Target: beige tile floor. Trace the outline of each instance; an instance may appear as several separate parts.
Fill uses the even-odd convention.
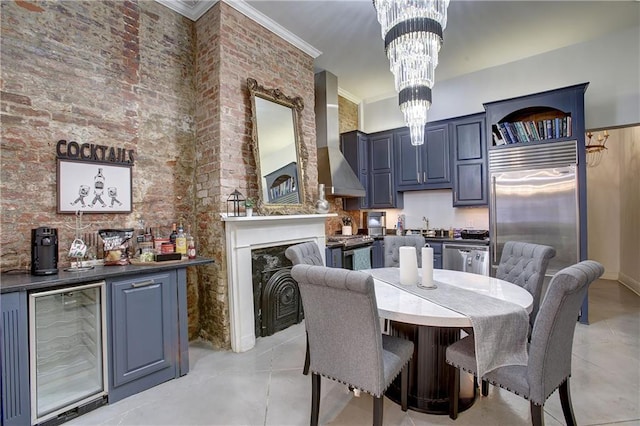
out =
[[[311,386],[309,377],[301,374],[305,347],[304,324],[300,324],[269,337],[258,339],[255,349],[241,354],[213,350],[203,343],[193,343],[190,348],[191,372],[182,378],[168,382],[113,404],[103,407],[71,421],[68,425],[305,425],[309,423]],[[621,426],[640,425],[640,297],[615,281],[599,280],[590,287],[590,325],[577,324],[574,342],[571,390],[575,414],[579,425],[614,425]],[[491,386],[489,396],[479,398],[475,404],[453,421],[446,416],[401,411],[398,405],[385,398],[385,425],[530,425],[529,402],[504,390]],[[372,399],[368,396],[355,397],[343,385],[323,379],[320,423],[334,425],[371,425]],[[545,423],[552,426],[565,424],[556,391],[545,404]]]

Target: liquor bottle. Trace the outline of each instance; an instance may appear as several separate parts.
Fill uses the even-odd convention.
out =
[[[177,231],[177,227],[176,223],[173,223],[172,226],[172,231],[169,237],[170,243],[173,245],[174,249],[174,253],[176,250],[176,245]]]
[[[193,235],[192,236],[190,232],[187,238],[187,254],[189,259],[195,259],[196,257],[196,252],[195,241]]]
[[[187,257],[190,259],[195,259],[196,257],[196,241],[191,232],[191,225],[187,225]]]
[[[182,223],[180,223],[179,227],[178,225],[177,235],[175,239],[175,247],[176,247],[175,251],[176,253],[180,253],[182,255],[187,255],[187,241],[186,237]]]

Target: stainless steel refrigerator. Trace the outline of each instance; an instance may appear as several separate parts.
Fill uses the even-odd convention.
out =
[[[516,146],[489,151],[490,199],[491,273],[495,276],[505,242],[512,240],[548,245],[556,248],[556,256],[550,260],[546,275],[550,277],[563,268],[576,263],[586,258],[586,242],[585,191],[580,190],[585,181],[584,176],[584,167],[578,167],[578,141],[569,141],[532,145],[520,144]],[[587,322],[586,299],[581,322]]]

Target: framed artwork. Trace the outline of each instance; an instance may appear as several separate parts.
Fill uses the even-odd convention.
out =
[[[132,209],[132,186],[131,167],[91,162],[74,161],[58,159],[57,174],[57,213],[75,213],[79,211],[91,213],[130,213]]]

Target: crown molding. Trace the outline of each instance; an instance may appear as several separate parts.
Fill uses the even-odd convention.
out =
[[[322,52],[300,38],[270,18],[251,6],[243,0],[220,0],[223,2],[269,30],[282,38],[294,46],[298,48],[310,56],[314,59],[321,55]]]
[[[362,99],[343,89],[339,87],[338,90],[338,95],[356,104],[361,104],[359,103],[363,100]]]
[[[264,27],[307,54],[314,59],[321,55],[322,52],[300,38],[270,18],[251,6],[243,0],[154,0],[157,2],[194,21],[196,21],[206,12],[219,1],[223,2]]]
[[[214,5],[219,1],[217,0],[154,0],[157,2],[194,21],[196,21]]]

